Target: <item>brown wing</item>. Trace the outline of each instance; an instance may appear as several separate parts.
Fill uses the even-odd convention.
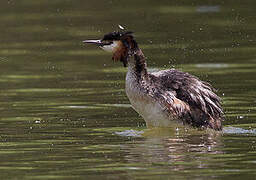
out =
[[[214,92],[215,90],[211,87],[209,83],[204,82],[200,80],[196,77],[187,73],[182,72],[174,69],[162,71],[150,74],[150,77],[154,83],[161,88],[164,92],[169,91],[173,93],[176,98],[189,105],[191,113],[191,122],[187,122],[190,124],[194,124],[197,126],[208,124],[213,128],[216,129],[220,128],[222,122],[219,122],[223,115],[223,112],[220,103],[220,99]]]

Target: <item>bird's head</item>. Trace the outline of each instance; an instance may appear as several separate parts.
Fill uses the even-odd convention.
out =
[[[134,33],[129,31],[127,32],[113,32],[106,34],[105,34],[103,38],[98,40],[87,40],[83,41],[84,43],[93,44],[97,45],[98,46],[104,50],[108,52],[114,53],[112,59],[115,61],[119,61],[123,62],[123,66],[124,64],[125,68],[128,62],[129,55],[131,55],[133,51],[137,48],[137,44],[132,34]]]

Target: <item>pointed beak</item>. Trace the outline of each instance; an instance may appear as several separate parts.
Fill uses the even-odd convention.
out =
[[[102,45],[102,41],[100,40],[85,40],[81,42],[89,44],[94,44],[100,46]]]

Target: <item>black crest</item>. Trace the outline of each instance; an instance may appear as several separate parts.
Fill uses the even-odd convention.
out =
[[[105,34],[102,40],[121,40],[122,37],[126,35],[131,35],[134,33],[130,31],[124,32],[116,31],[118,32],[114,31],[116,32],[110,32],[112,33]]]

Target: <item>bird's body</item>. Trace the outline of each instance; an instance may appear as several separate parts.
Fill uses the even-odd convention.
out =
[[[101,42],[100,46],[104,49],[108,49],[112,48],[113,55],[113,59],[122,61],[125,67],[128,65],[128,71],[126,77],[126,93],[133,107],[144,119],[148,127],[172,127],[176,124],[187,124],[194,127],[201,128],[209,128],[217,130],[222,130],[222,125],[221,124],[223,113],[220,103],[220,98],[213,92],[213,88],[207,83],[200,80],[195,76],[173,69],[150,73],[147,70],[145,57],[130,32],[126,33],[115,32],[105,35]],[[109,47],[104,47],[105,45]]]

